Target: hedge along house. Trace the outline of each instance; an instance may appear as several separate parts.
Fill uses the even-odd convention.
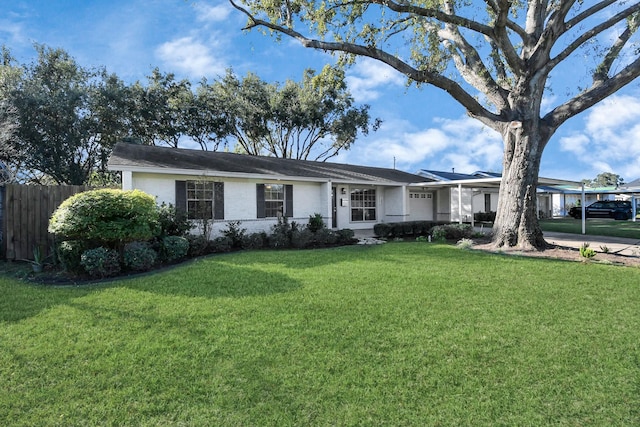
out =
[[[212,237],[225,229],[229,221],[241,221],[243,227],[249,232],[269,231],[281,216],[305,225],[310,217],[319,214],[330,228],[371,229],[378,222],[398,222],[420,220],[436,220],[435,191],[421,186],[433,179],[392,169],[237,154],[117,143],[108,162],[109,170],[122,172],[122,186],[123,190],[138,189],[155,196],[158,204],[167,203],[185,210],[191,219],[203,214],[212,221]]]

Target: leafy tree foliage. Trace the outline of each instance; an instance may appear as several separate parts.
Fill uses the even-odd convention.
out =
[[[233,6],[248,16],[247,29],[260,27],[278,35],[285,35],[296,39],[306,47],[340,53],[340,64],[348,64],[358,57],[369,57],[387,64],[418,85],[430,85],[446,92],[465,108],[470,115],[501,134],[504,142],[503,171],[494,234],[494,245],[543,249],[546,245],[537,220],[536,188],[542,152],[553,134],[564,122],[589,108],[631,82],[640,74],[640,61],[637,32],[640,22],[640,2],[611,0],[593,1],[566,0],[562,1],[537,0],[519,1],[494,0],[474,1],[445,0],[437,1],[364,0],[360,1],[326,0],[230,0]],[[546,111],[541,102],[555,82],[573,88],[545,99],[558,102]],[[576,65],[587,72],[586,81],[576,77]]]
[[[587,186],[596,187],[606,187],[622,185],[624,183],[624,179],[620,177],[620,175],[609,172],[604,172],[599,174],[593,179],[585,179],[581,181]]]
[[[174,73],[162,73],[157,67],[148,78],[148,84],[145,86],[138,82],[131,86],[129,92],[129,114],[131,118],[131,132],[132,136],[139,139],[143,144],[152,145],[168,145],[174,148],[179,146],[180,138],[188,134],[188,126],[187,122],[190,110],[196,108],[195,96],[191,90],[191,83],[187,80],[176,81]]]
[[[372,127],[375,131],[380,123],[377,119],[370,126],[369,105],[356,106],[345,84],[343,71],[327,67],[317,74],[312,70],[306,70],[301,83],[288,80],[283,84],[267,83],[251,72],[241,80],[230,69],[223,79],[210,85],[202,85],[198,94],[211,112],[218,110],[217,114],[211,114],[217,124],[217,138],[233,137],[242,152],[253,155],[271,155],[275,157],[316,160],[325,160],[335,156],[342,150],[348,150],[360,133],[367,134]]]
[[[22,67],[20,77],[8,95],[11,103],[16,110],[19,124],[13,144],[14,149],[22,154],[18,160],[23,173],[31,174],[32,179],[39,181],[44,174],[56,183],[83,184],[95,170],[106,171],[106,164],[113,145],[126,134],[127,125],[123,118],[126,106],[125,86],[119,78],[101,68],[89,69],[82,67],[64,51],[36,45],[38,59]]]

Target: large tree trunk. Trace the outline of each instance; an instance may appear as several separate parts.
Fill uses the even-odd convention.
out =
[[[542,152],[547,140],[536,127],[532,129],[524,124],[521,128],[507,127],[503,134],[505,149],[504,154],[502,179],[500,187],[498,205],[495,223],[493,229],[493,244],[497,247],[514,247],[525,250],[544,250],[547,246],[538,222],[537,213],[537,199],[536,194],[539,168]]]

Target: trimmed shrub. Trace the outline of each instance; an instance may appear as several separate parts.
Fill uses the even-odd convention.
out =
[[[157,207],[158,215],[159,230],[158,233],[160,237],[171,236],[184,236],[194,227],[187,217],[186,212],[177,210],[172,204],[167,204],[163,202],[160,206]]]
[[[174,262],[183,259],[188,253],[189,247],[189,243],[187,239],[183,237],[177,236],[165,236],[161,241],[161,251],[162,259],[167,262]]]
[[[315,236],[313,232],[309,228],[305,228],[301,230],[296,230],[291,233],[291,246],[295,248],[301,249],[310,247],[313,244]]]
[[[374,235],[378,237],[384,238],[391,237],[392,227],[389,223],[377,223],[379,224],[375,224],[373,229],[374,231]]]
[[[148,240],[158,233],[158,213],[154,197],[138,190],[128,191],[109,189],[101,189],[78,193],[65,200],[54,212],[49,223],[49,232],[66,240],[81,240],[87,242],[94,242],[98,245],[113,247],[118,247],[125,243],[138,240]]]
[[[322,246],[331,246],[336,244],[338,240],[338,235],[330,229],[323,228],[319,230],[315,233],[315,241],[317,245]]]
[[[324,223],[322,215],[318,213],[313,214],[315,215],[310,215],[309,220],[307,227],[311,232],[315,232],[321,229],[325,228],[325,223]]]
[[[226,237],[230,239],[232,248],[242,248],[242,242],[246,232],[246,228],[240,228],[241,222],[239,221],[231,221],[227,223],[227,228],[224,230],[222,230],[222,234]]]
[[[191,257],[196,257],[204,255],[208,253],[209,245],[209,241],[204,236],[200,235],[189,235],[191,234],[185,236],[189,243],[188,256]]]
[[[117,251],[113,249],[109,249],[102,247],[85,250],[81,256],[80,263],[86,272],[92,277],[100,277],[102,278],[112,276],[118,274],[121,270],[119,255]]]
[[[478,222],[491,222],[491,223],[495,222],[496,212],[478,212],[474,213],[474,220]]]
[[[280,217],[277,224],[272,227],[272,234],[268,236],[268,243],[269,247],[274,248],[287,248],[291,246],[291,234],[294,228],[297,230],[297,224],[293,223],[290,225],[286,217]]]
[[[353,244],[357,242],[357,239],[353,236],[355,236],[355,232],[351,229],[341,229],[336,232],[337,236],[337,243],[346,245]]]
[[[470,224],[447,224],[433,227],[431,233],[434,240],[459,240],[473,237],[474,231]]]
[[[123,262],[125,267],[134,271],[147,271],[151,269],[157,261],[158,255],[150,246],[147,242],[133,242],[125,245],[123,253]]]
[[[373,229],[375,236],[382,238],[390,238],[394,237],[397,238],[409,236],[416,236],[429,234],[430,230],[435,226],[444,224],[442,222],[428,221],[408,221],[407,222],[385,223],[375,224]]]
[[[265,242],[267,242],[267,237],[266,233],[262,232],[263,233],[252,233],[243,237],[242,244],[242,248],[248,250],[257,249],[261,249],[265,247]]]
[[[214,253],[221,253],[228,252],[233,248],[233,243],[230,238],[225,236],[221,236],[209,242],[209,250]]]
[[[60,243],[57,248],[57,256],[60,263],[65,271],[75,273],[79,273],[83,271],[81,263],[80,264],[82,254],[86,248],[84,242],[77,240],[68,240]]]

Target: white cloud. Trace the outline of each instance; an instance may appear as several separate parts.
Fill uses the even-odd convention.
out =
[[[420,130],[413,129],[408,122],[401,120],[384,122],[379,131],[357,142],[349,152],[343,153],[337,161],[346,161],[353,163],[391,167],[395,164],[398,169],[414,172],[419,169],[448,170],[455,168],[456,172],[471,173],[478,170],[501,171],[503,147],[500,135],[473,119],[465,116],[454,120],[438,118],[434,121],[436,126]]]
[[[4,33],[8,36],[1,39],[9,40],[11,42],[7,44],[23,44],[27,42],[27,38],[24,34],[23,24],[18,23],[3,19],[0,22],[0,34]]]
[[[226,20],[229,16],[232,10],[231,6],[227,4],[224,4],[213,6],[206,4],[198,3],[194,6],[197,13],[197,21],[214,22],[222,22]]]
[[[222,75],[226,67],[224,61],[219,61],[220,55],[215,55],[212,49],[217,46],[214,44],[207,45],[191,36],[187,36],[164,43],[156,49],[156,55],[166,64],[169,69],[181,71],[193,78],[199,78],[207,76],[215,76]]]
[[[386,86],[391,85],[402,86],[405,81],[401,74],[387,65],[372,59],[364,58],[357,63],[350,71],[345,79],[349,90],[357,102],[366,102],[377,99],[379,95],[379,91]]]
[[[583,132],[575,132],[565,137],[560,139],[561,150],[573,153],[577,157],[577,161],[583,164],[586,170],[587,176],[594,176],[603,172],[611,172],[619,174],[628,180],[640,177],[640,101],[636,97],[626,96],[613,96],[594,106],[587,114]]]

